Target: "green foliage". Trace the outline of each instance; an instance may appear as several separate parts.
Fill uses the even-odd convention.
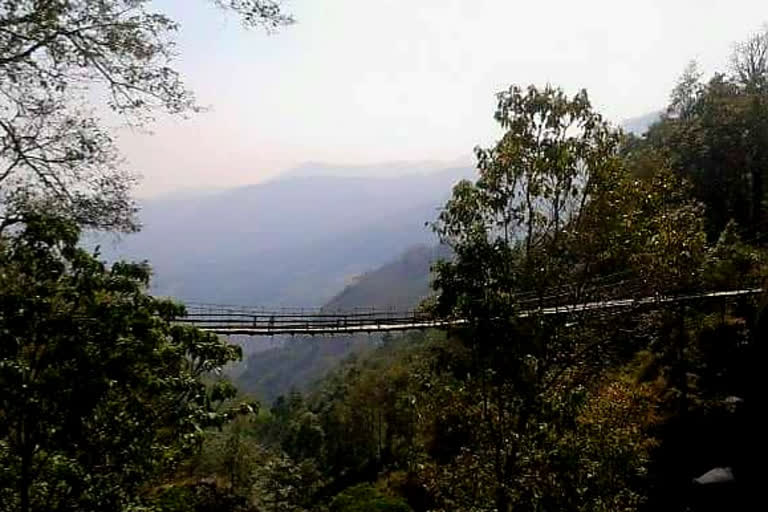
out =
[[[661,422],[656,408],[659,402],[659,386],[652,383],[638,383],[630,374],[610,375],[586,397],[576,416],[575,428],[553,443],[557,446],[559,463],[572,467],[564,474],[576,497],[576,503],[562,503],[560,507],[584,510],[604,511],[635,510],[646,500],[643,482],[649,470],[653,450],[659,442],[648,433]]]
[[[544,506],[554,493],[539,493],[539,478],[549,478],[538,467],[550,465],[537,450],[549,433],[554,433],[567,418],[560,418],[558,401],[548,392],[559,385],[559,377],[577,362],[569,358],[601,342],[583,335],[587,330],[575,333],[554,319],[517,320],[515,312],[523,307],[513,290],[537,296],[566,292],[564,303],[578,302],[578,294],[568,298],[566,286],[587,284],[596,269],[605,268],[617,258],[605,242],[617,221],[616,208],[607,220],[599,217],[627,189],[617,154],[619,138],[591,107],[584,91],[569,99],[559,89],[513,88],[500,95],[496,118],[506,131],[493,150],[478,150],[479,178],[476,184],[459,183],[435,226],[440,237],[456,251],[456,260],[437,266],[438,311],[466,319],[470,327],[461,338],[474,353],[471,377],[464,378],[458,400],[467,405],[475,426],[469,444],[473,450],[460,455],[452,466],[470,464],[475,472],[488,476],[481,488],[471,489],[473,500],[494,504],[498,510]],[[600,233],[589,240],[588,251],[582,250],[582,233]],[[484,460],[494,461],[485,472],[473,468]],[[535,475],[520,482],[520,475]],[[598,243],[604,251],[595,252]],[[595,257],[606,255],[604,262]]]
[[[236,379],[237,384],[243,391],[254,395],[264,402],[269,403],[293,390],[304,392],[308,390],[348,357],[364,354],[372,350],[380,337],[374,335],[361,334],[361,335],[328,338],[319,343],[315,337],[298,337],[288,340],[281,346],[252,354],[247,360],[244,370]]]
[[[175,485],[161,490],[155,498],[156,507],[163,512],[250,512],[254,509],[249,505],[247,499],[219,487],[213,482],[202,481],[193,484],[183,485]]]
[[[201,331],[173,324],[173,319],[183,313],[182,307],[146,294],[150,271],[145,264],[118,263],[109,268],[77,246],[79,231],[69,222],[45,217],[28,217],[23,229],[0,240],[0,384],[4,390],[0,402],[0,465],[5,490],[1,510],[122,510],[141,501],[141,489],[177,465],[199,445],[205,428],[221,426],[251,406],[219,407],[234,396],[234,387],[220,381],[206,386],[203,378],[239,356],[239,349]]]
[[[313,460],[304,460],[297,462],[286,456],[277,455],[273,457],[257,469],[255,488],[253,489],[256,506],[266,510],[273,510],[277,512],[300,512],[312,509],[316,492],[322,485],[321,475]]]
[[[561,91],[548,86],[541,90],[530,86],[526,91],[514,86],[499,96],[496,118],[506,133],[492,149],[477,149],[479,178],[476,183],[465,181],[457,185],[434,227],[441,240],[455,251],[457,259],[437,265],[435,286],[440,292],[437,309],[443,314],[470,318],[507,316],[519,305],[511,290],[534,297],[549,294],[566,280],[583,284],[623,259],[615,252],[622,247],[609,238],[609,222],[618,222],[616,204],[623,199],[623,192],[631,190],[624,179],[621,162],[618,157],[619,135],[593,111],[584,90],[570,99]]]
[[[730,287],[741,287],[752,286],[762,278],[767,275],[765,253],[744,242],[738,233],[738,227],[732,220],[725,227],[714,246],[709,248],[704,265],[703,278],[708,288],[713,289],[720,289]]]
[[[207,431],[201,449],[185,462],[178,472],[182,475],[188,473],[202,479],[211,478],[212,474],[215,480],[221,487],[225,487],[230,494],[247,498],[250,494],[255,478],[254,469],[265,462],[267,456],[266,451],[258,441],[255,424],[256,420],[251,416],[237,418],[223,428]]]
[[[384,495],[371,485],[367,484],[359,484],[340,493],[331,501],[330,512],[366,512],[370,511],[381,512],[410,512],[411,508],[402,500]]]
[[[755,377],[749,377],[764,320],[751,300],[588,312],[568,317],[537,315],[537,306],[611,300],[628,296],[649,297],[752,286],[765,276],[765,257],[730,221],[715,239],[707,237],[709,203],[686,178],[676,161],[647,141],[622,137],[593,112],[584,92],[570,98],[557,89],[514,88],[500,95],[496,117],[506,132],[494,148],[478,151],[479,180],[459,182],[434,227],[456,257],[435,266],[437,295],[422,310],[467,322],[447,335],[434,333],[387,336],[376,349],[349,359],[306,396],[294,391],[276,400],[270,411],[241,432],[213,436],[216,467],[210,470],[222,482],[243,482],[237,493],[255,506],[282,510],[365,510],[392,507],[397,510],[626,510],[684,509],[692,502],[685,490],[692,477],[726,459],[749,476],[748,451],[725,442],[706,442],[721,428],[745,424],[733,415],[742,396],[754,396]],[[675,123],[695,118],[707,93],[693,67],[674,94]],[[252,468],[236,478],[225,476],[237,453],[253,453]]]
[[[730,464],[747,485],[758,476],[752,447],[759,442],[760,374],[767,318],[757,301],[666,303],[626,310],[587,311],[566,317],[541,315],[539,307],[754,286],[767,275],[765,255],[759,248],[764,227],[763,124],[766,87],[765,38],[757,36],[735,50],[732,76],[719,75],[706,84],[692,65],[673,92],[668,114],[642,139],[621,136],[593,110],[584,91],[570,98],[557,88],[513,87],[499,95],[495,117],[505,132],[494,148],[477,150],[479,179],[459,183],[433,227],[456,257],[435,266],[437,295],[422,310],[467,321],[454,330],[383,337],[364,353],[348,359],[307,394],[291,391],[258,416],[238,417],[254,407],[234,405],[237,390],[214,374],[239,356],[239,350],[197,330],[173,325],[181,307],[147,295],[148,266],[121,262],[109,268],[77,246],[79,231],[71,222],[25,210],[25,221],[0,237],[0,493],[0,510],[317,511],[577,510],[582,511],[684,510],[693,502],[685,491],[692,478],[716,465]],[[302,383],[319,376],[349,352],[349,345],[313,341],[249,366],[261,384],[283,378],[267,370],[288,368]],[[403,294],[411,301],[427,276],[423,251],[368,277],[370,288],[346,291],[337,306],[358,292],[377,301],[394,296],[391,279],[417,279]],[[274,20],[276,24],[287,22],[271,2],[215,1],[221,6]],[[289,367],[276,364],[286,353],[295,358]]]
[[[705,82],[694,63],[689,66],[674,89],[666,115],[652,127],[643,139],[634,141],[629,155],[633,159],[643,159],[654,153],[666,160],[674,171],[692,183],[695,197],[707,205],[705,214],[707,234],[710,240],[715,240],[732,219],[750,240],[764,240],[768,223],[768,177],[765,172],[768,161],[768,102],[768,67],[766,63],[766,49],[768,45],[768,32],[762,31],[735,46],[730,73],[720,73]]]
[[[269,30],[273,30],[285,25],[293,23],[294,19],[282,9],[279,2],[275,0],[213,0],[214,4],[224,9],[232,10],[241,16],[244,24],[251,27],[258,26],[263,26]]]
[[[442,509],[492,506],[503,511],[514,509],[632,510],[644,503],[643,489],[651,455],[653,421],[621,423],[622,418],[643,418],[658,398],[638,383],[605,383],[652,339],[657,340],[667,369],[660,397],[672,396],[674,415],[688,408],[690,400],[688,348],[692,335],[684,311],[669,310],[658,315],[580,315],[570,326],[557,317],[536,317],[536,306],[610,299],[606,288],[638,296],[668,295],[702,289],[705,284],[747,282],[732,275],[715,279],[714,273],[754,272],[758,258],[726,233],[719,247],[708,248],[702,205],[690,199],[687,183],[651,151],[634,153],[626,163],[619,152],[621,138],[593,112],[583,92],[570,99],[557,89],[514,88],[500,95],[496,118],[506,131],[493,150],[478,150],[479,177],[476,183],[459,183],[434,228],[456,253],[456,259],[436,266],[437,313],[468,320],[460,338],[472,355],[468,375],[449,383],[433,413],[452,423],[453,443],[462,443],[440,463],[430,464],[429,485]],[[681,119],[697,109],[694,69],[677,90],[675,104]],[[621,398],[626,409],[615,417],[609,402]],[[606,424],[595,423],[593,410],[602,411]]]

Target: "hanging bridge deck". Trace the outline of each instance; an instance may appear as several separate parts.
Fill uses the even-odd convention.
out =
[[[193,325],[205,331],[223,335],[269,336],[280,335],[334,335],[450,328],[464,325],[468,322],[463,319],[435,319],[418,312],[399,312],[383,310],[374,310],[332,313],[319,310],[312,311],[294,310],[271,311],[243,308],[197,305],[188,307],[188,315],[177,321],[182,324]],[[569,304],[532,307],[520,311],[517,316],[522,318],[537,315],[569,315],[597,311],[636,308],[683,302],[734,298],[760,294],[764,292],[764,288],[749,288],[736,290],[715,291],[682,295],[611,299]]]

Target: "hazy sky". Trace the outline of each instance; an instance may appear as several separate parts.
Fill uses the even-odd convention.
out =
[[[725,67],[733,42],[742,39],[768,21],[768,5],[765,0],[401,0],[285,0],[285,5],[299,22],[273,35],[243,29],[237,19],[214,9],[208,0],[155,0],[155,4],[180,22],[178,67],[209,111],[187,120],[162,120],[153,126],[153,136],[122,131],[120,143],[132,168],[145,175],[138,194],[146,196],[183,189],[256,183],[307,160],[357,165],[396,160],[452,160],[469,156],[474,145],[491,143],[498,134],[492,117],[495,93],[513,83],[523,85],[552,83],[572,92],[586,87],[596,107],[614,122],[664,107],[672,85],[689,60],[696,58],[707,73]]]

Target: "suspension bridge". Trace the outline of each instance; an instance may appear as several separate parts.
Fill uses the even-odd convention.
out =
[[[270,310],[232,306],[197,304],[187,304],[187,316],[176,320],[182,324],[193,325],[202,330],[221,335],[273,336],[278,335],[312,336],[317,335],[348,335],[362,333],[390,332],[416,330],[457,328],[467,324],[467,320],[459,318],[450,319],[434,318],[421,311],[398,311],[382,309],[374,309],[331,312],[322,310],[290,309]],[[627,298],[612,298],[561,304],[554,302],[552,297],[520,300],[521,307],[516,315],[521,318],[535,316],[572,315],[603,311],[622,310],[646,307],[656,307],[667,304],[718,300],[722,301],[759,295],[765,292],[765,287],[752,287],[741,289],[670,295],[658,295]]]

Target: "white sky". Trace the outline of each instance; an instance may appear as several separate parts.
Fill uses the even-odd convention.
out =
[[[144,196],[191,188],[231,186],[258,182],[305,161],[319,161],[343,164],[361,164],[400,160],[453,160],[471,155],[473,146],[491,144],[498,134],[492,116],[495,104],[494,93],[512,84],[556,84],[571,92],[586,87],[595,106],[613,122],[663,108],[673,84],[689,60],[696,58],[708,73],[725,67],[733,42],[743,39],[768,20],[766,0],[527,0],[285,0],[285,5],[299,22],[273,35],[243,29],[237,19],[214,9],[208,0],[156,0],[154,4],[181,22],[177,66],[208,111],[187,120],[164,119],[152,126],[153,136],[122,130],[120,143],[131,167],[145,176],[138,194]]]

